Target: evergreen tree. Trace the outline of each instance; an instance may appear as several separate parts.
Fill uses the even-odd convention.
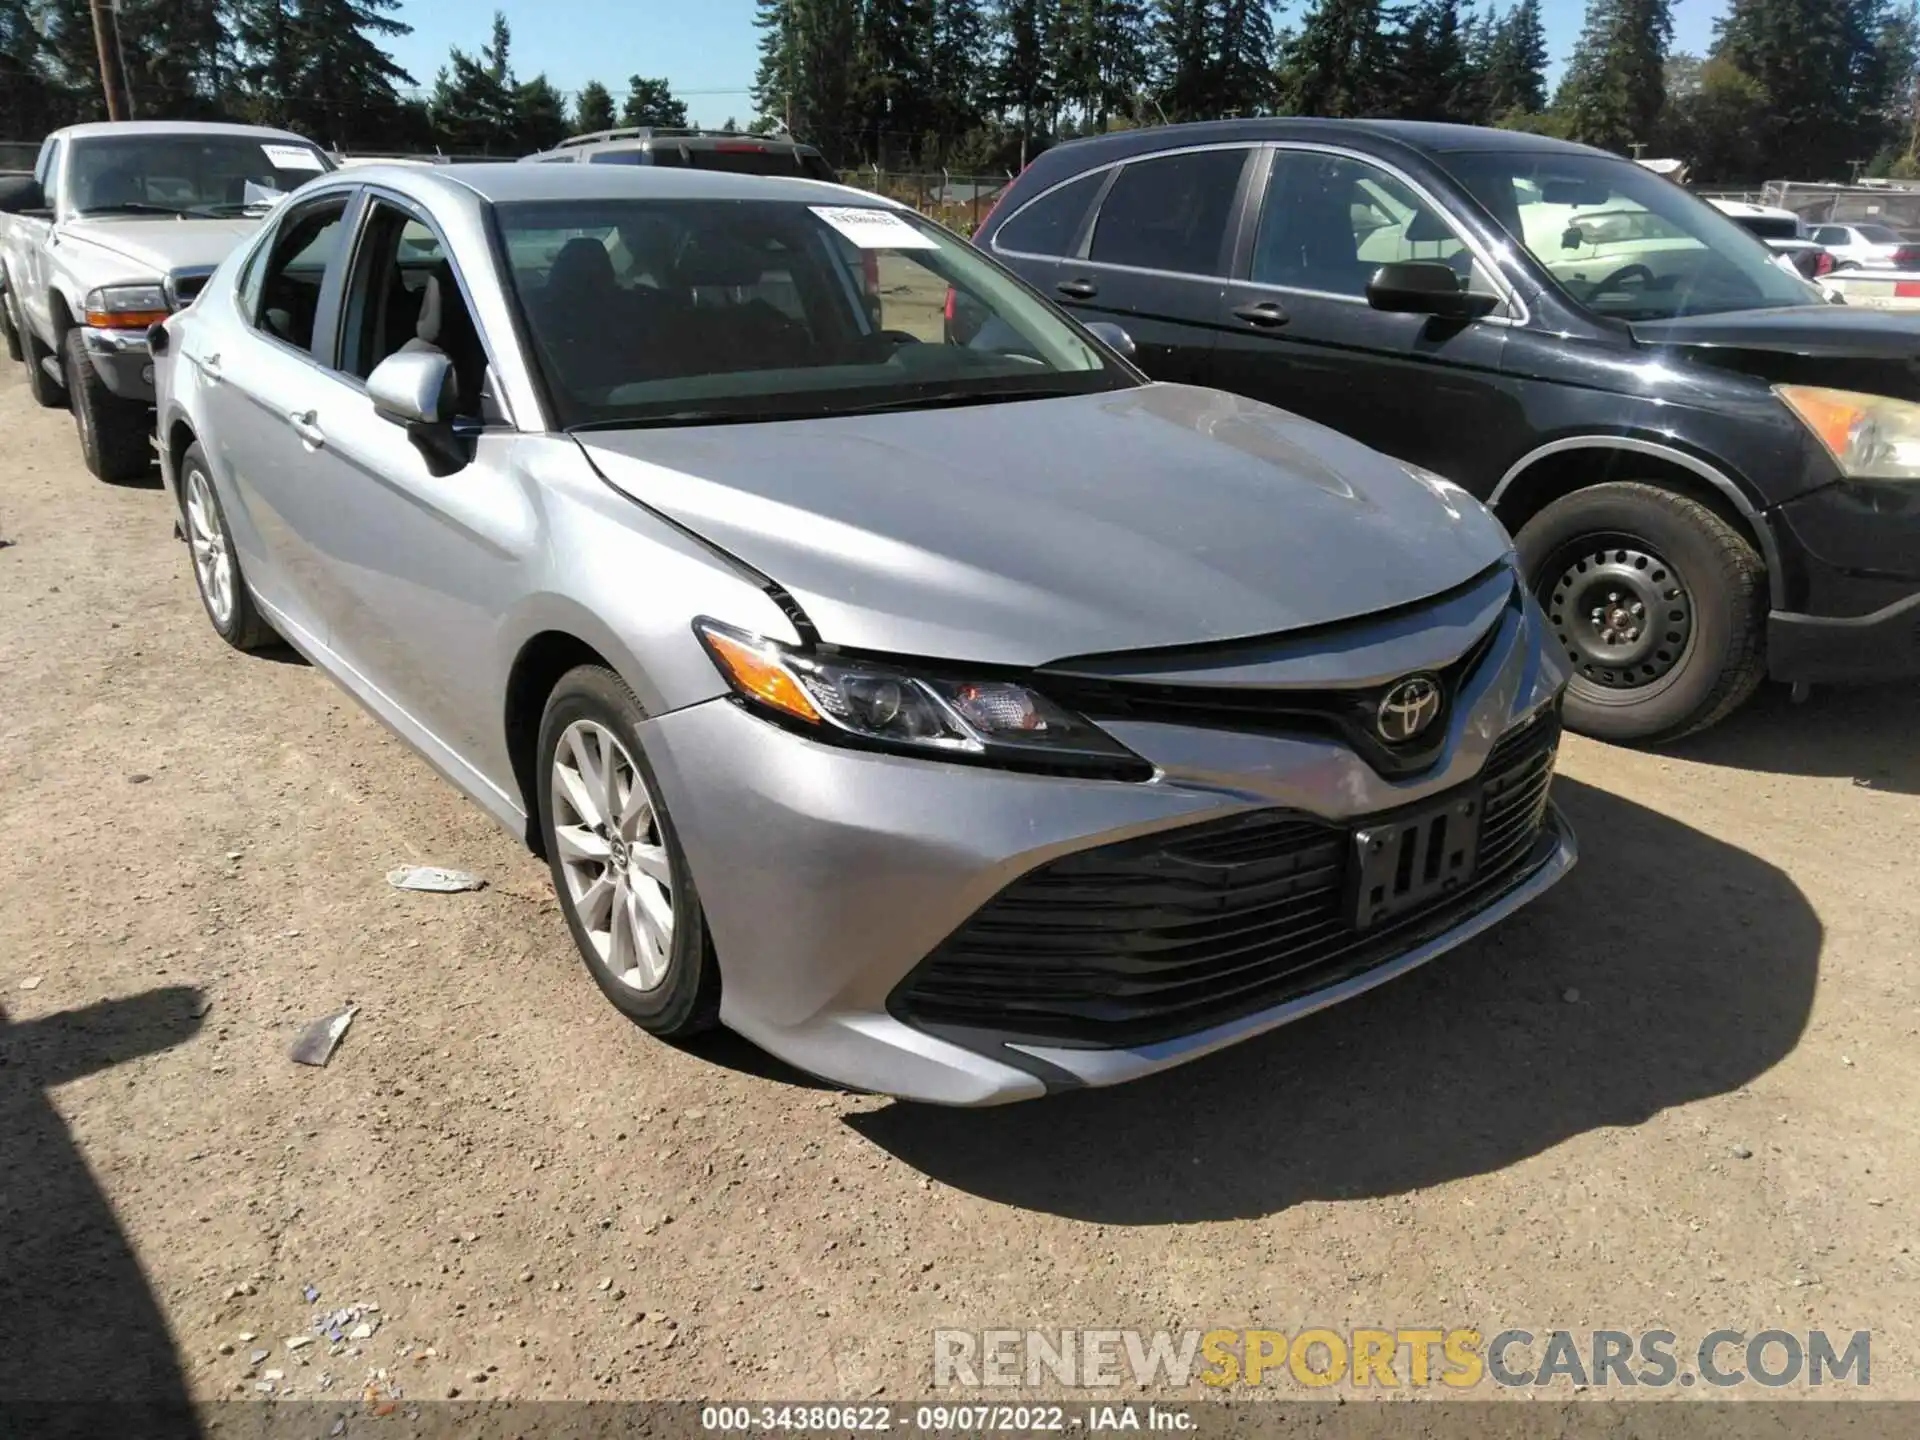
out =
[[[620,125],[627,126],[682,127],[688,126],[688,114],[685,104],[673,96],[667,79],[632,75],[629,80],[629,91],[622,106]]]
[[[1176,122],[1209,118],[1219,96],[1219,60],[1217,17],[1211,0],[1159,0],[1154,28],[1160,65],[1157,102],[1167,118]]]
[[[1424,0],[1404,18],[1404,27],[1395,39],[1392,72],[1395,78],[1389,113],[1419,120],[1469,122],[1479,118],[1476,109],[1476,81],[1470,65],[1458,0]]]
[[[928,116],[933,10],[931,0],[867,0],[863,8],[855,64],[855,93],[865,154],[889,166],[896,157],[906,158],[918,144]]]
[[[990,85],[994,107],[1004,117],[1017,116],[1021,166],[1030,158],[1036,140],[1051,133],[1058,102],[1053,62],[1054,6],[1049,0],[999,0],[997,15],[999,46],[991,71]]]
[[[1280,82],[1282,104],[1292,113],[1317,116],[1351,117],[1378,113],[1389,104],[1395,48],[1384,28],[1381,0],[1316,0],[1284,54]]]
[[[238,0],[232,19],[239,56],[237,68],[239,97],[235,105],[241,117],[256,124],[286,125],[289,106],[296,92],[302,57],[301,35],[293,9],[294,0]]]
[[[528,151],[553,149],[570,131],[565,98],[542,73],[516,87],[513,94],[513,119],[514,141],[518,148]]]
[[[576,98],[572,130],[576,134],[594,133],[614,128],[616,124],[616,114],[612,96],[605,86],[595,79],[583,85]]]
[[[930,87],[928,124],[946,147],[978,127],[982,120],[986,82],[987,25],[977,0],[934,0],[930,49]],[[948,158],[945,153],[928,158],[944,162]]]
[[[1548,60],[1539,0],[1521,0],[1495,23],[1489,13],[1491,39],[1486,62],[1486,105],[1489,116],[1537,113],[1546,107],[1545,71]]]
[[[453,153],[499,154],[516,148],[516,86],[510,63],[511,32],[503,12],[495,12],[490,42],[475,56],[453,47],[448,66],[439,71],[430,104],[439,145]]]
[[[27,0],[0,0],[0,134],[21,137],[36,137],[69,121],[76,113],[80,100],[54,79],[51,64]]]
[[[1584,27],[1556,99],[1556,109],[1564,114],[1572,138],[1627,154],[1634,141],[1651,142],[1664,100],[1663,64],[1671,31],[1670,0],[1590,0]]]
[[[1271,112],[1276,96],[1271,62],[1275,41],[1272,17],[1265,0],[1216,0],[1214,29],[1217,51],[1211,114],[1222,117],[1262,115]],[[1456,0],[1433,0],[1452,10]]]
[[[234,86],[235,55],[226,0],[122,0],[118,21],[122,37],[127,83],[136,117],[202,119],[222,117]]]
[[[764,119],[815,145],[835,162],[858,157],[860,150],[860,118],[856,112],[855,78],[849,60],[860,41],[858,0],[759,0],[760,60],[753,90],[755,105]]]
[[[396,87],[413,85],[414,79],[381,48],[377,37],[395,38],[411,33],[411,27],[391,17],[400,0],[299,0],[293,46],[296,57],[292,88],[283,99],[285,123],[328,143],[390,146],[406,112]]]

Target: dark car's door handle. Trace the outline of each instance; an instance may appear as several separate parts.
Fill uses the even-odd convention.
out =
[[[1275,328],[1286,325],[1291,317],[1278,303],[1267,301],[1233,307],[1233,314],[1251,324],[1263,328]]]
[[[1055,286],[1058,292],[1069,297],[1077,299],[1090,299],[1098,294],[1098,285],[1093,281],[1084,277],[1060,282]]]

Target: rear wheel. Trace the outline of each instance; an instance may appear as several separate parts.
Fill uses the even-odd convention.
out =
[[[7,358],[17,361],[24,357],[19,331],[13,317],[13,303],[10,291],[0,291],[0,342],[4,343]]]
[[[1608,483],[1584,489],[1550,504],[1523,527],[1516,539],[1522,564],[1551,627],[1551,636],[1571,674],[1565,711],[1570,729],[1610,741],[1668,741],[1717,722],[1748,698],[1764,674],[1765,568],[1746,538],[1704,504],[1649,483]]]
[[[62,384],[47,372],[45,362],[52,358],[52,352],[39,340],[25,320],[24,309],[17,310],[20,321],[21,358],[25,366],[29,392],[36,403],[45,408],[63,408],[67,402],[66,392]]]
[[[69,398],[87,467],[99,479],[113,484],[145,476],[152,464],[150,406],[118,395],[107,386],[87,354],[83,332],[77,327],[69,330],[65,342],[65,371]]]

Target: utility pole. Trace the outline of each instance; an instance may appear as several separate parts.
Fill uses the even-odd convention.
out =
[[[130,118],[130,107],[119,40],[114,0],[90,0],[91,16],[95,35],[101,78],[109,120],[120,121]]]

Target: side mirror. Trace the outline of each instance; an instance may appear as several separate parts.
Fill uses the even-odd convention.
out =
[[[470,440],[455,432],[453,420],[459,401],[457,380],[450,359],[435,351],[400,351],[380,362],[367,379],[367,390],[377,416],[404,427],[412,444],[421,454],[430,473],[438,477],[456,473],[472,459]]]
[[[1462,290],[1458,274],[1447,264],[1433,261],[1405,261],[1386,264],[1376,270],[1367,287],[1367,299],[1371,307],[1384,312],[1421,314],[1456,320],[1471,320],[1488,314],[1500,304],[1495,296]]]
[[[1092,322],[1085,325],[1085,329],[1112,350],[1131,361],[1135,356],[1137,348],[1129,333],[1122,327],[1110,322]]]
[[[41,184],[30,175],[0,177],[0,213],[29,214],[47,211],[46,201]]]

